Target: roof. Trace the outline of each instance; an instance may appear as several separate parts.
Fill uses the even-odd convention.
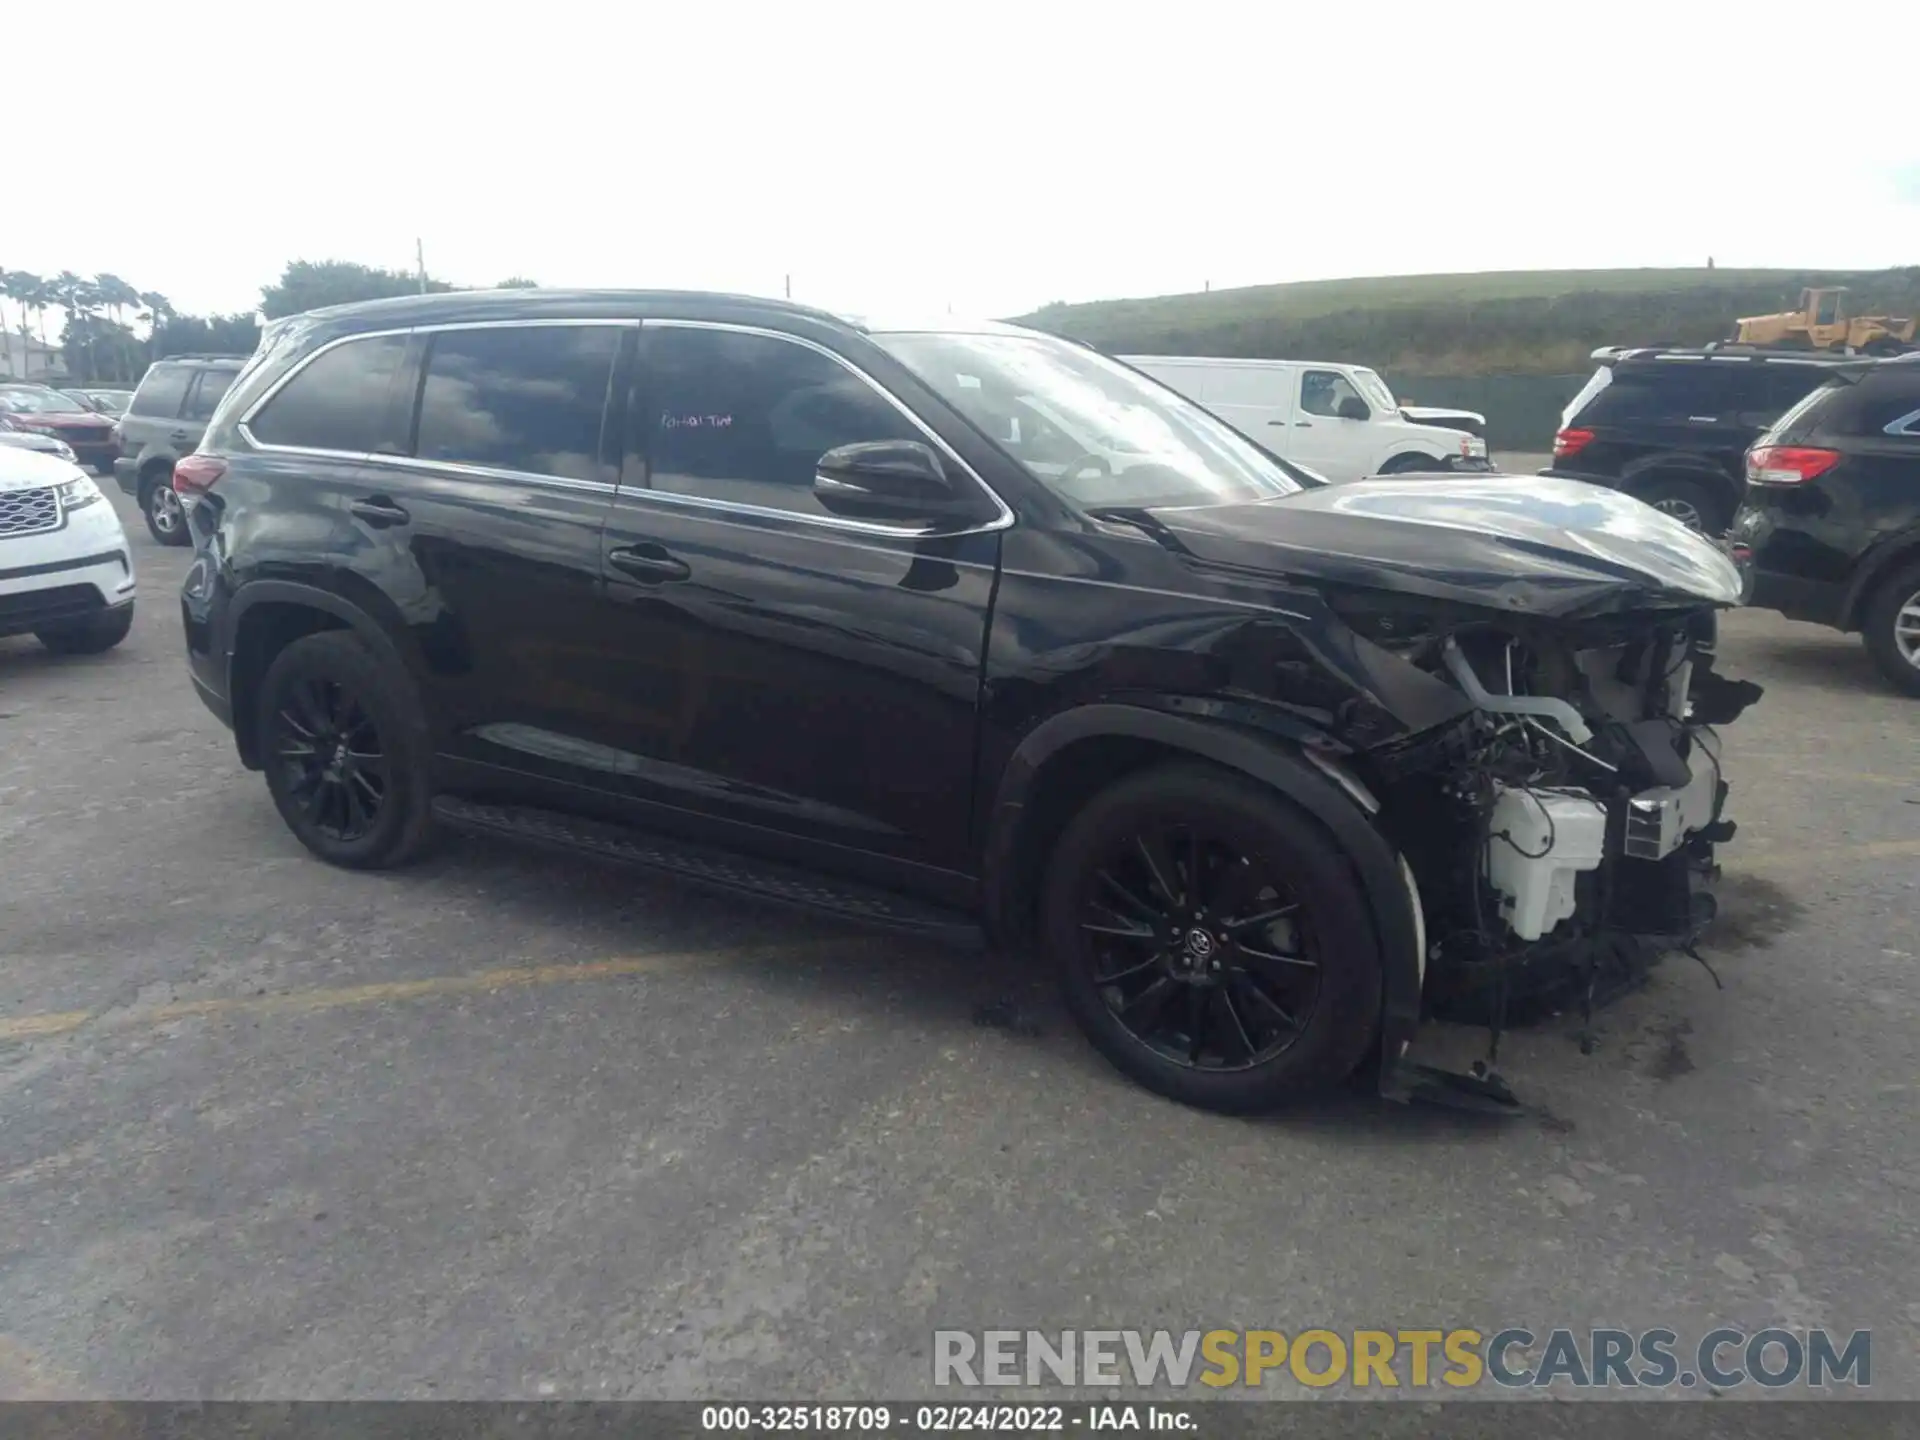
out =
[[[954,333],[1024,335],[1036,332],[997,321],[964,318],[946,314],[902,312],[870,315],[838,313],[788,300],[726,292],[616,289],[543,289],[442,292],[362,302],[313,310],[297,318],[330,326],[343,321],[352,326],[409,326],[557,316],[639,316],[650,310],[706,312],[743,319],[789,317],[854,328],[869,333]]]
[[[840,320],[829,312],[783,300],[720,292],[615,289],[539,289],[523,290],[485,290],[441,292],[368,301],[328,307],[306,312],[304,319],[361,320],[398,326],[443,323],[458,319],[515,318],[546,311],[623,313],[668,303],[677,305],[709,304],[718,309],[742,309],[786,313],[821,320]]]

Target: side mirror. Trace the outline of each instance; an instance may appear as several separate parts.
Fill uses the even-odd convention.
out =
[[[1371,410],[1364,400],[1354,396],[1348,396],[1341,400],[1337,408],[1337,413],[1340,418],[1358,421],[1366,421],[1371,419]]]
[[[817,462],[813,491],[823,508],[834,514],[863,519],[928,522],[969,516],[972,508],[966,497],[955,488],[938,456],[928,445],[915,441],[878,441],[847,444],[824,453]]]

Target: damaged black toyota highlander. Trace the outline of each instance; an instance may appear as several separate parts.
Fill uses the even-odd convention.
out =
[[[426,296],[323,311],[274,324],[176,478],[197,552],[181,598],[192,677],[297,838],[326,861],[362,869],[403,863],[443,828],[487,831],[927,936],[980,939],[1047,961],[1092,1043],[1142,1084],[1196,1105],[1250,1111],[1358,1074],[1405,1095],[1407,1047],[1424,1016],[1465,1013],[1497,1026],[1529,999],[1592,1000],[1701,928],[1716,845],[1731,835],[1718,733],[1759,691],[1715,673],[1714,612],[1738,600],[1737,574],[1707,541],[1618,492],[1537,478],[1399,479],[1320,487],[1158,383],[1076,345],[1013,328],[866,324],[771,301],[670,293],[542,292]]]

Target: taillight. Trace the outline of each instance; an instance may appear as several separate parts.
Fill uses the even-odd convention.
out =
[[[228,470],[227,462],[217,457],[195,454],[183,458],[176,463],[173,474],[173,487],[177,493],[184,495],[199,495],[209,490]]]
[[[1825,473],[1841,460],[1841,453],[1832,450],[1814,447],[1763,445],[1750,450],[1746,457],[1746,473],[1749,482],[1755,484],[1803,484]]]
[[[1560,430],[1555,436],[1553,446],[1553,455],[1556,460],[1571,458],[1580,452],[1595,439],[1593,431],[1587,429],[1570,428]]]

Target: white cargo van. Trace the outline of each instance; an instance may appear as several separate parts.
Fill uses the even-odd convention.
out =
[[[1385,382],[1372,369],[1340,363],[1191,357],[1125,356],[1124,360],[1209,410],[1267,449],[1338,482],[1410,471],[1487,470],[1486,442],[1466,429],[1446,428],[1444,412],[1422,412],[1423,424],[1407,419]],[[1459,411],[1463,427],[1481,418]]]

